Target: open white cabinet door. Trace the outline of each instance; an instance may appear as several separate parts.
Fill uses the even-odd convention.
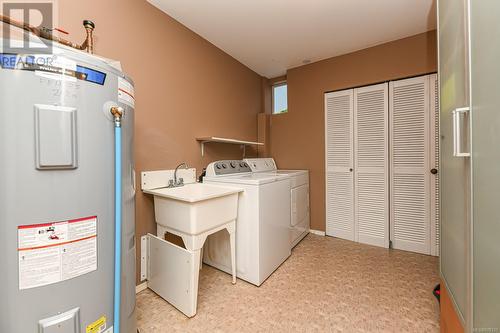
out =
[[[426,254],[430,254],[431,250],[431,176],[435,177],[431,173],[431,146],[431,130],[430,93],[429,76],[424,76],[391,82],[390,83],[391,177],[391,240],[394,248]]]
[[[354,141],[355,145],[354,192],[355,221],[357,242],[384,247],[389,247],[389,199],[388,194],[389,190],[388,181],[388,83],[383,83],[354,89]]]
[[[151,234],[148,234],[141,237],[141,280],[148,280],[148,287],[183,313],[188,317],[192,317],[196,314],[197,308],[198,283],[200,263],[200,250],[196,251],[192,251],[185,249]]]
[[[355,237],[354,216],[353,185],[353,89],[325,94],[325,132],[326,138],[325,142],[326,170],[326,234],[332,236],[354,241]]]

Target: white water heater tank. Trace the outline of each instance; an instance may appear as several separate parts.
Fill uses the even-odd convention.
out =
[[[51,54],[31,54],[28,48],[17,54],[0,53],[0,284],[2,291],[0,298],[0,332],[19,333],[57,333],[113,332],[114,220],[114,122],[109,110],[112,106],[123,107],[122,132],[122,258],[121,333],[136,333],[135,304],[135,200],[133,148],[134,110],[134,94],[132,81],[106,60],[67,47],[54,45]],[[2,48],[6,41],[0,39],[0,52]]]

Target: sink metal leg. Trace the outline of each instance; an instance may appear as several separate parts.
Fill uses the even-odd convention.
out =
[[[235,243],[235,221],[233,221],[227,228],[230,238],[231,261],[232,267],[232,284],[236,284],[236,264]]]

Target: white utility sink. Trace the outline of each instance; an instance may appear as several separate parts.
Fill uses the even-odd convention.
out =
[[[178,170],[184,173],[181,177],[186,181],[187,185],[171,188],[165,187],[174,174],[175,170],[164,170],[143,172],[141,182],[143,192],[154,196],[155,217],[157,225],[157,236],[150,234],[141,237],[141,280],[148,279],[148,287],[172,304],[189,317],[195,316],[197,309],[197,303],[199,272],[202,266],[202,248],[207,236],[226,229],[229,235],[232,277],[232,284],[236,283],[236,223],[238,212],[238,196],[244,189],[199,183],[195,183],[196,169]],[[181,237],[184,243],[184,248],[175,245],[165,240],[165,233],[171,233]]]
[[[241,189],[217,186],[200,183],[193,183],[178,187],[144,190],[145,193],[152,194],[154,198],[155,217],[158,224],[168,229],[172,229],[185,234],[192,235],[196,235],[228,222],[236,219],[237,215],[238,193],[243,191]]]

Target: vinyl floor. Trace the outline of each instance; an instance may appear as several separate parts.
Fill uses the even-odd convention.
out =
[[[197,315],[189,319],[149,289],[138,294],[137,305],[138,326],[141,333],[174,332],[396,332],[439,332],[439,306],[432,293],[434,286],[439,283],[438,258],[409,252],[380,248],[329,237],[323,237],[310,234],[292,251],[292,255],[259,288],[239,279],[236,285],[231,285],[231,276],[204,264],[200,277]]]

